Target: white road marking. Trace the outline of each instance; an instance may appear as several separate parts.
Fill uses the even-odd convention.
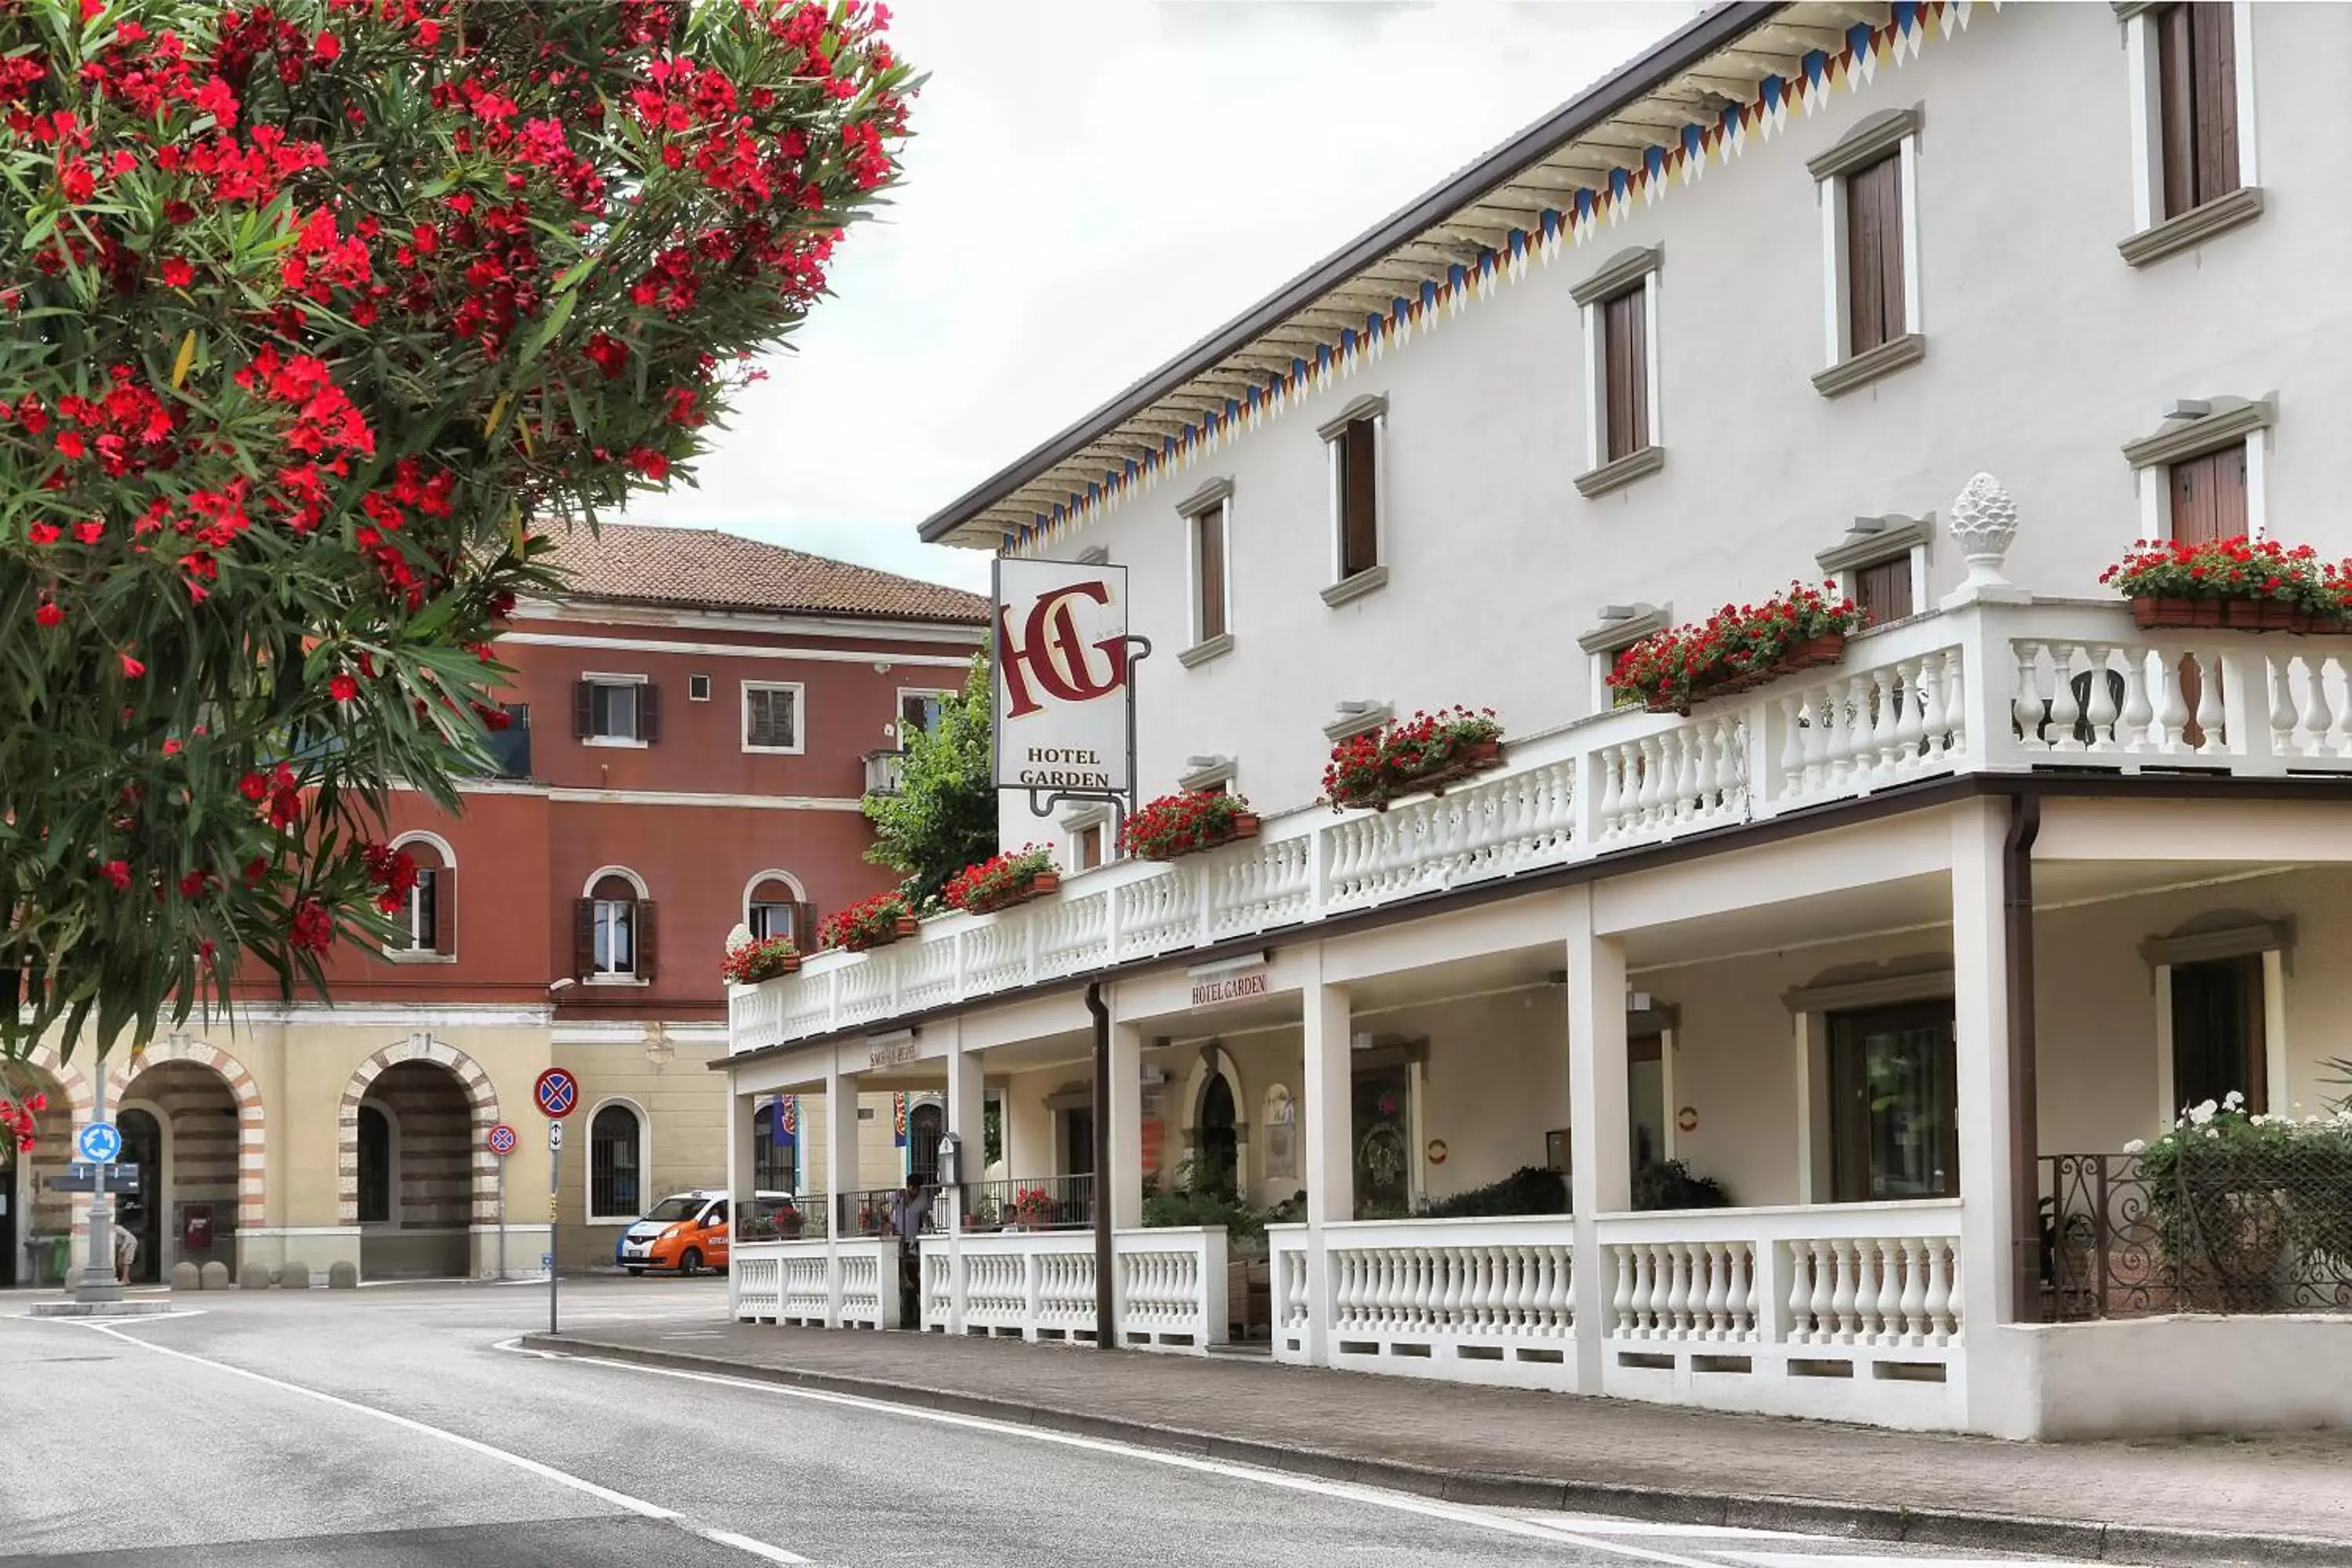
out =
[[[1595,1552],[1680,1568],[1722,1568],[1720,1563],[1580,1533],[1503,1514],[1354,1485],[1196,1458],[1042,1428],[752,1380],[526,1348],[518,1340],[504,1342],[495,1348],[549,1360],[570,1361],[632,1373],[667,1377],[896,1415],[937,1424],[1126,1458],[1293,1491],[1364,1504],[1547,1542],[1576,1545]]]
[[[58,1320],[71,1321],[152,1352],[238,1377],[280,1391],[375,1419],[509,1465],[546,1480],[590,1495],[619,1510],[671,1523],[703,1539],[780,1563],[807,1563],[809,1560],[772,1545],[698,1523],[674,1510],[614,1489],[546,1464],[459,1434],[387,1411],[218,1361],[160,1345],[120,1332],[111,1323],[89,1320]]]

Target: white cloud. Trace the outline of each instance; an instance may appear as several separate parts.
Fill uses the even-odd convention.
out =
[[[916,101],[905,184],[883,220],[854,229],[836,259],[835,289],[700,465],[700,486],[639,501],[631,514],[646,521],[709,524],[903,573],[985,589],[985,555],[917,542],[916,523],[1685,20],[1692,4],[1146,4],[1124,0],[915,0],[895,6],[894,47],[932,79]]]

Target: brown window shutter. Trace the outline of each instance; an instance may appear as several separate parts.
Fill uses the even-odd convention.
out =
[[[1899,151],[1846,177],[1846,260],[1848,278],[1849,353],[1859,354],[1901,335],[1905,330],[1904,308],[1901,165]]]
[[[816,907],[813,901],[796,901],[793,907],[791,939],[798,950],[811,952],[815,950],[817,923]]]
[[[1204,642],[1226,633],[1225,606],[1226,545],[1223,506],[1220,504],[1202,512],[1195,520],[1201,605],[1199,639]]]
[[[638,739],[648,743],[657,742],[660,739],[661,717],[660,689],[648,681],[638,688],[637,697],[638,717]]]
[[[1855,571],[1855,600],[1870,616],[1872,625],[1881,625],[1907,617],[1913,613],[1911,571],[1909,557],[1901,556]]]
[[[2180,542],[2201,543],[2246,534],[2249,517],[2244,444],[2234,445],[2171,465],[2168,472],[2171,539]]]
[[[434,952],[445,955],[454,955],[456,952],[457,910],[455,868],[442,868],[423,874],[431,879],[431,905],[433,919],[429,940]]]
[[[1349,423],[1342,437],[1342,500],[1341,578],[1351,577],[1378,564],[1377,431],[1373,419],[1360,419]]]
[[[2198,205],[2195,188],[2196,155],[2191,5],[2173,5],[2152,18],[2158,51],[2158,150],[2161,159],[2162,216],[2175,216]]]
[[[572,707],[572,732],[575,739],[586,739],[592,735],[593,729],[593,687],[586,679],[574,682]]]
[[[2179,7],[2189,12],[2194,94],[2195,200],[2200,205],[2239,188],[2233,19],[2230,4],[2200,3]]]
[[[649,900],[640,900],[635,906],[634,952],[634,975],[640,980],[651,981],[655,978],[657,952],[656,903]]]
[[[585,980],[594,973],[595,900],[584,897],[575,900],[574,943],[572,973],[575,979]]]
[[[1647,427],[1645,288],[1640,284],[1605,301],[1601,309],[1605,387],[1604,455],[1610,461],[1639,452],[1650,444]]]

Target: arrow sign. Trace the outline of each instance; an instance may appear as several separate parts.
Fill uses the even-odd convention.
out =
[[[562,1146],[563,1127],[562,1121],[551,1121],[548,1128],[548,1144],[551,1152],[560,1151]]]
[[[551,1067],[542,1072],[535,1081],[533,1091],[535,1103],[544,1116],[556,1121],[571,1114],[578,1108],[579,1087],[575,1077],[566,1069]]]

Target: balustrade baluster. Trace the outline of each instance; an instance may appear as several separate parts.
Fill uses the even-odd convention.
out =
[[[2021,640],[2011,645],[2016,660],[2011,716],[2018,731],[2020,746],[2028,751],[2047,751],[2050,745],[2043,733],[2044,708],[2041,690],[2040,644]]]
[[[1812,1289],[1811,1301],[1813,1342],[1826,1343],[1834,1342],[1837,1319],[1834,1311],[1835,1286],[1837,1268],[1833,1245],[1826,1241],[1811,1242]]]
[[[2051,750],[2062,752],[2080,752],[2085,749],[2075,730],[2082,710],[2074,686],[2078,645],[2069,642],[2050,644],[2053,675],[2048,736]]]
[[[2116,735],[2120,749],[2126,752],[2137,752],[2150,749],[2152,738],[2150,732],[2158,712],[2148,687],[2148,656],[2143,648],[2126,647],[2117,662],[2126,689],[2117,721]]]
[[[1926,1247],[1934,1244],[1908,1238],[1903,1242],[1903,1279],[1897,1309],[1903,1342],[1915,1346],[1925,1343]]]
[[[2089,749],[2096,752],[2120,750],[2115,731],[2118,710],[2110,679],[2110,666],[2118,650],[2110,645],[2086,644],[2090,675],[2088,699],[2084,716],[2091,731]]]
[[[2157,731],[2151,750],[2170,754],[2187,751],[2185,738],[2189,711],[2180,680],[2181,655],[2159,650],[2157,657],[2160,694],[2157,702]]]
[[[1876,1321],[1873,1330],[1875,1342],[1892,1344],[1900,1342],[1902,1327],[1900,1313],[1901,1271],[1897,1259],[1899,1242],[1883,1237],[1877,1244],[1880,1274],[1878,1293],[1874,1304]]]
[[[1669,1274],[1666,1305],[1667,1327],[1671,1337],[1680,1339],[1690,1338],[1692,1303],[1690,1266],[1686,1243],[1670,1242],[1664,1245]]]
[[[2221,654],[2198,655],[2200,675],[2197,724],[2202,734],[2197,751],[2202,754],[2220,754],[2229,750],[2231,720],[2226,710]]]
[[[1704,1260],[1706,1277],[1701,1336],[1714,1341],[1728,1338],[1729,1319],[1727,1309],[1729,1301],[1728,1259],[1722,1243],[1702,1244],[1700,1254]]]
[[[2305,755],[2323,755],[2334,720],[2326,689],[2326,662],[2319,658],[2306,656],[2298,658],[2306,674],[2294,750]]]
[[[1925,1309],[1930,1324],[1933,1343],[1945,1346],[1958,1337],[1957,1305],[1957,1259],[1944,1238],[1928,1239],[1928,1283]]]

